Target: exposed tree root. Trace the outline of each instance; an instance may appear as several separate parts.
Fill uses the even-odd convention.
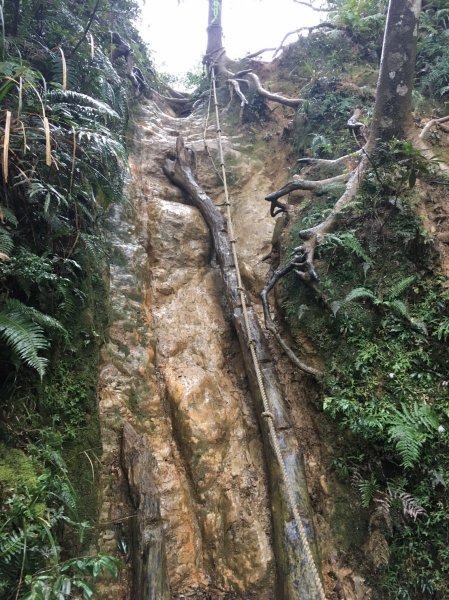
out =
[[[295,190],[301,190],[316,191],[326,186],[338,183],[345,182],[349,179],[350,175],[347,173],[321,180],[308,180],[302,179],[296,176],[294,179],[278,190],[264,197],[268,201],[272,201],[286,195]]]
[[[256,74],[252,72],[249,72],[244,76],[248,79],[253,83],[256,90],[260,95],[272,101],[288,106],[295,108],[299,106],[304,100],[300,98],[287,98],[281,95],[274,93],[269,92],[269,91],[262,87],[260,80]]]
[[[351,168],[355,158],[360,157],[363,151],[362,149],[354,152],[340,157],[336,159],[325,159],[313,158],[305,157],[297,160],[298,164],[306,166],[335,166],[343,164],[346,168]]]
[[[303,364],[284,340],[278,331],[271,317],[268,296],[270,292],[281,279],[293,271],[302,282],[316,290],[319,277],[314,265],[314,256],[317,245],[322,241],[325,236],[333,231],[338,221],[339,214],[350,205],[358,191],[360,183],[369,163],[369,158],[366,150],[362,149],[357,152],[340,158],[335,161],[326,161],[326,164],[345,164],[356,156],[363,155],[357,166],[352,172],[319,181],[309,181],[301,179],[295,179],[284,186],[279,190],[268,195],[265,199],[272,202],[272,206],[287,207],[278,202],[279,198],[297,189],[316,190],[325,185],[346,181],[346,186],[345,190],[326,219],[314,227],[300,231],[299,237],[303,240],[303,244],[294,249],[292,257],[285,266],[275,271],[271,276],[267,284],[260,293],[264,312],[265,326],[274,336],[293,364],[303,370],[319,378],[319,372]],[[323,161],[313,162],[318,159],[299,159],[304,164],[319,164]]]
[[[227,80],[229,84],[231,89],[231,97],[232,99],[232,95],[233,91],[234,91],[236,95],[240,98],[241,102],[241,108],[248,104],[248,100],[247,99],[241,90],[239,81],[235,78],[231,78]]]
[[[288,465],[288,483],[296,496],[301,517],[305,525],[312,549],[316,554],[316,543],[303,463],[298,448],[298,442],[281,392],[280,385],[269,345],[254,308],[248,303],[246,307],[246,320],[243,310],[232,245],[235,241],[228,238],[226,221],[211,199],[197,183],[192,170],[194,162],[193,155],[184,146],[182,138],[178,137],[176,147],[176,159],[165,161],[164,172],[170,180],[188,194],[192,204],[198,208],[210,231],[218,264],[221,272],[225,298],[240,344],[251,391],[260,423],[264,448],[266,453],[273,511],[274,548],[278,565],[282,566],[281,585],[283,589],[282,597],[297,600],[301,598],[316,598],[315,584],[303,556],[303,550],[298,541],[298,534],[290,519],[288,496],[271,441],[269,419],[275,429],[279,445],[282,450],[283,462]],[[269,414],[265,412],[257,374],[248,349],[250,345],[254,348],[261,368],[261,376],[271,409]],[[300,363],[306,372],[318,377],[320,373],[314,369]]]
[[[276,326],[271,317],[268,299],[268,295],[279,280],[292,271],[296,272],[296,269],[304,267],[303,259],[303,255],[300,249],[296,249],[292,258],[282,269],[275,270],[267,284],[260,293],[263,307],[265,324],[266,329],[273,335],[293,364],[303,371],[313,376],[317,379],[321,378],[323,374],[318,370],[302,362],[284,340],[277,330]]]
[[[365,133],[365,124],[359,120],[363,112],[357,107],[354,112],[347,122],[348,129],[351,131],[356,142],[360,145],[359,139],[363,139],[364,145],[367,141]]]
[[[444,117],[430,120],[425,126],[422,131],[419,137],[422,139],[425,139],[433,127],[437,127],[448,121],[449,121],[449,115]],[[448,129],[441,127],[445,132],[448,132]]]

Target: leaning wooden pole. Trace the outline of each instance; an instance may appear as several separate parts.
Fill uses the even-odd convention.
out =
[[[210,230],[224,285],[225,298],[240,344],[250,387],[262,434],[268,470],[271,501],[274,544],[278,573],[278,589],[275,597],[281,600],[316,600],[322,597],[317,589],[317,583],[304,552],[296,525],[290,511],[288,496],[271,438],[257,376],[249,350],[249,344],[253,344],[260,364],[263,383],[269,400],[271,413],[288,478],[288,484],[293,493],[316,565],[318,563],[318,554],[303,461],[293,427],[285,404],[267,340],[254,310],[247,299],[247,316],[250,327],[250,337],[247,331],[240,299],[241,295],[236,274],[232,245],[236,241],[228,238],[226,221],[211,199],[202,189],[196,181],[192,170],[193,156],[184,146],[182,138],[178,136],[175,161],[166,159],[164,172],[172,182],[186,192],[194,206],[198,208]]]

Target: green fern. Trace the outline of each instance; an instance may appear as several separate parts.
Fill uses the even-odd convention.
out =
[[[70,111],[70,113],[78,115],[82,117],[93,117],[99,118],[106,122],[112,120],[117,122],[120,118],[116,111],[105,103],[90,96],[70,90],[65,92],[61,90],[55,90],[47,94],[47,98],[51,106],[51,110],[55,112]]]
[[[383,305],[391,309],[395,313],[400,316],[409,321],[411,321],[411,317],[407,307],[405,303],[398,299],[394,299],[390,301],[383,302]]]
[[[416,280],[416,276],[409,276],[404,278],[403,278],[397,282],[392,285],[387,292],[386,296],[389,300],[393,300],[397,298]]]
[[[325,242],[329,242],[339,246],[345,249],[356,256],[361,259],[366,263],[371,266],[372,265],[372,261],[365,251],[362,245],[355,235],[351,232],[343,232],[336,234],[330,234],[325,237]]]
[[[425,404],[419,404],[415,402],[411,408],[408,407],[404,404],[401,405],[401,410],[395,410],[388,426],[388,433],[390,441],[394,443],[397,451],[401,459],[402,465],[406,468],[411,468],[415,466],[419,460],[422,447],[425,441],[434,433],[438,426],[438,421],[432,411],[431,407]]]
[[[48,360],[38,354],[39,351],[48,349],[49,343],[47,339],[44,335],[43,329],[38,325],[20,315],[16,315],[12,317],[6,313],[0,313],[0,335],[19,358],[21,362],[36,370],[42,379]]]
[[[378,300],[374,293],[370,290],[366,288],[361,287],[359,288],[355,288],[349,292],[345,298],[341,301],[335,301],[331,303],[331,309],[334,315],[335,316],[340,309],[342,307],[350,302],[357,300],[364,299],[368,299],[377,302]]]
[[[64,335],[68,334],[63,326],[55,319],[41,312],[14,299],[8,299],[5,303],[3,309],[0,313],[0,335],[19,360],[18,364],[23,363],[37,371],[42,379],[48,360],[40,355],[40,352],[49,348],[50,343],[44,333],[44,328]]]
[[[439,324],[437,328],[433,334],[439,340],[446,340],[446,339],[449,335],[449,317],[445,317]]]
[[[24,546],[24,540],[25,538],[23,530],[20,529],[10,532],[6,535],[0,536],[0,559],[4,564],[19,563],[19,557],[23,554]]]
[[[6,300],[6,305],[8,313],[11,317],[20,316],[26,317],[43,328],[62,335],[65,337],[68,335],[66,330],[58,320],[30,306],[28,306],[13,298]]]
[[[13,240],[10,233],[7,229],[0,225],[0,253],[3,253],[9,256],[14,245]]]
[[[365,508],[368,508],[375,495],[378,490],[378,483],[375,477],[373,476],[369,479],[363,479],[358,482],[358,489],[360,493],[362,506]]]

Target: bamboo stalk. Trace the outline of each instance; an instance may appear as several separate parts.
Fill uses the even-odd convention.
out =
[[[10,132],[11,124],[11,111],[6,111],[6,118],[4,138],[3,155],[3,177],[6,184],[8,181],[9,154]]]

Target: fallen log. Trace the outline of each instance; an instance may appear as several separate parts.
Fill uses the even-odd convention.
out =
[[[278,575],[276,597],[280,600],[316,600],[319,596],[302,547],[298,530],[290,510],[287,493],[276,457],[264,411],[263,402],[249,348],[249,343],[254,346],[261,368],[263,382],[269,399],[271,415],[287,473],[290,488],[293,492],[316,564],[319,564],[317,547],[303,461],[293,427],[281,391],[280,385],[268,343],[253,307],[247,298],[247,313],[251,332],[249,337],[246,329],[235,268],[232,246],[235,241],[228,238],[226,220],[211,199],[197,183],[193,174],[193,154],[185,148],[181,135],[177,139],[175,160],[166,159],[163,169],[168,178],[188,195],[192,204],[198,208],[210,230],[216,256],[221,271],[226,301],[239,341],[256,413],[259,419],[267,465],[272,513],[273,543]]]
[[[129,523],[131,535],[131,558],[134,572],[132,596],[133,600],[170,600],[171,596],[168,585],[168,580],[163,532],[163,524],[161,519],[158,494],[152,476],[153,464],[154,460],[143,437],[139,435],[129,423],[124,423],[121,453],[122,465],[128,482],[130,498],[135,510],[135,515]]]

